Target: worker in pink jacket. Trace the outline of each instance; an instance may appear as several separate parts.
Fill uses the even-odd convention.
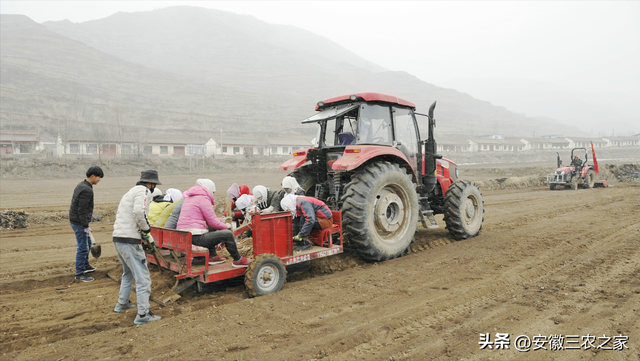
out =
[[[232,267],[247,267],[251,261],[238,252],[233,234],[229,229],[229,225],[222,222],[215,214],[213,206],[215,203],[213,194],[215,191],[215,184],[210,179],[199,179],[196,186],[192,187],[184,193],[185,196],[177,225],[177,230],[188,231],[192,233],[192,244],[209,249],[209,257],[208,264],[213,265],[226,262],[225,259],[216,254],[216,245],[224,243],[229,253],[233,258]]]

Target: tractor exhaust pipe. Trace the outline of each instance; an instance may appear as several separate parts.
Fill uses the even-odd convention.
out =
[[[428,138],[425,144],[425,151],[424,149],[425,157],[424,161],[425,163],[425,178],[424,180],[425,190],[427,194],[433,190],[437,182],[437,178],[435,174],[436,168],[436,160],[443,157],[437,153],[437,144],[434,135],[434,129],[436,125],[436,121],[434,117],[434,111],[437,103],[435,100],[430,107],[428,113]]]

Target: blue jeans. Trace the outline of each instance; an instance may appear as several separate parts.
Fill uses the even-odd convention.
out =
[[[76,266],[76,276],[82,275],[84,271],[90,267],[89,260],[90,239],[87,233],[84,232],[84,227],[80,225],[70,224],[75,234],[76,239],[77,243]]]
[[[114,246],[119,259],[123,266],[123,272],[118,299],[119,305],[125,305],[128,303],[134,280],[136,284],[136,290],[138,314],[142,315],[146,314],[150,307],[149,300],[151,292],[151,280],[149,271],[147,267],[146,256],[141,244],[133,244],[114,242]]]

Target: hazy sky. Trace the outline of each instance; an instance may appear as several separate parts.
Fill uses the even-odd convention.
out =
[[[370,61],[391,70],[406,71],[430,83],[463,91],[469,80],[487,78],[520,79],[548,83],[561,89],[582,92],[623,92],[640,95],[640,1],[617,2],[607,1],[534,2],[436,1],[317,1],[106,1],[21,1],[1,0],[0,11],[4,14],[23,14],[38,22],[67,19],[74,22],[82,22],[106,17],[116,12],[146,11],[176,5],[190,5],[252,15],[269,23],[294,25],[330,39]],[[482,94],[471,94],[482,99]]]

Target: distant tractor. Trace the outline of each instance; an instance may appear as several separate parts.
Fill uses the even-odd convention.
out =
[[[308,196],[313,196],[322,200],[332,209],[342,211],[344,235],[364,259],[370,261],[382,261],[402,256],[413,241],[419,220],[425,228],[438,228],[434,214],[444,214],[445,225],[453,239],[460,240],[477,236],[482,227],[484,209],[480,191],[474,183],[458,179],[458,170],[456,164],[436,153],[436,142],[433,134],[436,123],[433,114],[436,103],[432,104],[427,115],[416,113],[414,103],[393,96],[376,93],[359,93],[332,98],[318,102],[316,106],[317,113],[301,123],[317,123],[319,127],[313,148],[296,151],[292,158],[280,166],[282,170],[290,170]],[[426,116],[428,121],[428,138],[421,139],[416,116]]]
[[[586,148],[574,148],[571,152],[571,165],[563,167],[559,153],[557,153],[557,168],[555,172],[547,175],[547,182],[551,190],[555,190],[559,186],[563,186],[575,190],[582,188],[605,187],[607,182],[596,182],[595,178],[597,173],[597,163],[595,168],[588,164],[588,154]],[[579,157],[584,155],[584,161]]]

